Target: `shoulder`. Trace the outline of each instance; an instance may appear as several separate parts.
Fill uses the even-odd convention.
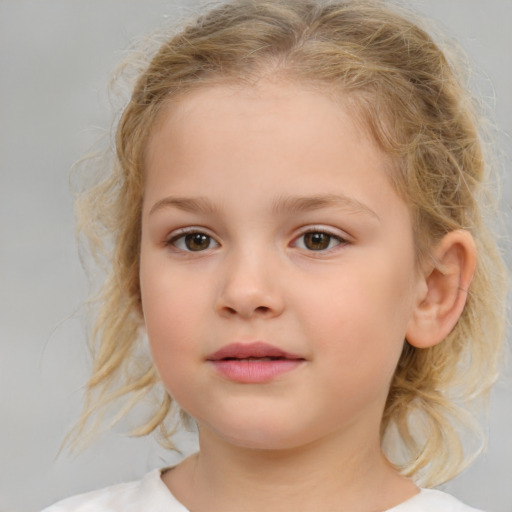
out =
[[[155,470],[145,476],[142,480],[120,484],[67,498],[43,510],[42,512],[163,512],[187,512],[184,506],[179,503],[170,492],[161,479],[161,470]]]
[[[386,511],[389,512],[483,512],[466,505],[454,497],[442,491],[430,489],[421,489],[420,493],[403,503]]]

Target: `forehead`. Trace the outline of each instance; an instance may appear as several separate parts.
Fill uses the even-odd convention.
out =
[[[275,132],[278,126],[289,133],[289,138],[301,139],[312,146],[329,135],[328,139],[348,137],[346,127],[350,125],[350,138],[355,142],[371,145],[384,165],[391,167],[391,159],[374,139],[355,95],[344,94],[325,84],[311,82],[299,83],[287,80],[262,78],[250,84],[224,81],[202,84],[171,98],[162,107],[153,124],[145,153],[145,167],[150,167],[152,155],[163,132],[177,142],[185,138],[190,144],[197,143],[203,145],[211,141],[223,130],[240,128],[240,133],[231,133],[231,142],[235,150],[237,140],[251,132],[255,135],[264,131]]]
[[[282,195],[288,191],[294,195],[351,194],[355,200],[373,194],[382,198],[394,196],[387,175],[390,159],[377,145],[343,102],[312,88],[281,82],[261,81],[253,86],[228,85],[224,84],[200,88],[170,102],[161,113],[149,140],[146,155],[146,198],[160,195],[164,189],[170,194],[195,195],[200,188],[207,193],[219,192],[219,197],[249,189],[261,191],[257,195],[262,203],[271,197],[275,205],[276,195]],[[217,185],[219,181],[224,181],[224,190],[220,194]]]

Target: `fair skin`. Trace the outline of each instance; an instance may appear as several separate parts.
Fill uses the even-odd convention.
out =
[[[288,84],[263,81],[252,87],[220,85],[200,88],[166,109],[154,129],[147,148],[140,269],[143,312],[155,365],[170,395],[197,421],[201,451],[162,476],[170,491],[193,512],[350,510],[354,512],[380,512],[417,494],[417,487],[391,467],[381,452],[379,428],[388,388],[405,340],[423,347],[439,342],[449,333],[462,309],[474,262],[470,237],[462,232],[449,235],[437,252],[447,268],[442,272],[417,266],[410,212],[386,178],[388,159],[340,105],[317,91]],[[225,373],[211,355],[232,345],[249,347],[257,342],[286,354],[286,369],[253,374],[245,369],[276,367],[269,359],[244,362]]]

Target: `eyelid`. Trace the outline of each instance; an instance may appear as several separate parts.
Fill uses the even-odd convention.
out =
[[[215,243],[215,247],[220,246],[220,242],[217,239],[211,232],[209,229],[199,226],[188,226],[186,227],[180,228],[173,230],[170,234],[165,237],[164,244],[166,246],[171,246],[178,251],[185,252],[195,252],[193,251],[186,251],[175,246],[174,243],[181,238],[187,235],[199,233],[208,236]],[[197,251],[198,253],[207,251]]]
[[[296,239],[301,236],[308,233],[315,232],[324,233],[339,239],[345,242],[349,242],[352,238],[346,232],[329,226],[323,225],[310,225],[302,227],[298,230],[298,234],[293,238]]]
[[[319,256],[323,253],[325,254],[344,246],[351,242],[351,237],[343,231],[338,229],[323,225],[309,225],[300,229],[298,233],[293,239],[291,245],[297,247],[297,241],[303,236],[309,233],[322,233],[338,240],[340,242],[331,248],[317,251],[307,249],[302,249],[310,253]]]

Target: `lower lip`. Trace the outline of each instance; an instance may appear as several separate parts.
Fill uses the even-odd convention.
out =
[[[211,362],[219,373],[226,378],[233,381],[243,383],[262,383],[267,382],[300,366],[305,361],[298,359],[278,359],[274,360],[220,360]]]

